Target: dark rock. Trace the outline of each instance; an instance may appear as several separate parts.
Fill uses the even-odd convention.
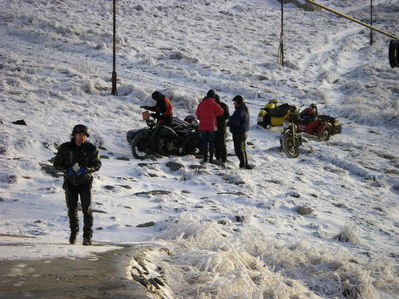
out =
[[[168,195],[172,193],[170,191],[162,190],[152,190],[150,191],[144,191],[135,193],[134,195],[138,196],[143,195]]]
[[[146,174],[150,177],[158,177],[158,175],[154,173],[148,173]]]
[[[137,11],[144,11],[144,7],[142,5],[138,4],[134,6],[133,5],[133,9],[135,9]]]
[[[4,202],[4,198],[0,197],[0,202]]]
[[[296,198],[299,198],[300,196],[300,194],[296,192],[289,192],[285,195],[288,196]]]
[[[34,221],[34,223],[39,224],[43,224],[47,225],[47,223],[43,220],[39,219],[39,220]]]
[[[96,209],[92,209],[93,213],[99,213],[106,214],[108,213],[102,210]]]
[[[103,227],[97,227],[96,230],[103,230]]]
[[[113,190],[115,187],[111,185],[104,185],[104,188],[108,190]]]
[[[110,159],[108,156],[104,155],[100,155],[100,159]]]
[[[245,216],[235,216],[234,218],[236,222],[243,223],[244,219],[245,221]]]
[[[132,189],[132,187],[128,185],[117,185],[125,189]]]
[[[117,157],[116,159],[118,160],[127,161],[131,160],[127,157],[126,157],[120,156],[122,157]]]
[[[189,165],[189,168],[195,170],[202,170],[206,169],[206,166],[204,165]]]
[[[154,226],[156,224],[152,221],[148,222],[145,223],[141,224],[140,224],[135,227],[137,227],[141,228]]]
[[[187,190],[182,190],[181,192],[186,194],[190,194],[191,192]]]
[[[166,165],[172,172],[180,170],[182,168],[184,168],[184,165],[180,163],[172,161],[168,161],[166,164]]]
[[[40,166],[43,171],[48,174],[56,178],[62,177],[63,175],[57,170],[53,167],[54,166],[49,164],[43,163],[39,163]]]
[[[25,179],[29,179],[27,180],[33,179],[29,176],[21,176]]]
[[[281,180],[273,179],[269,179],[271,180],[266,180],[266,182],[267,182],[279,185],[284,185],[284,184]]]
[[[297,207],[296,212],[297,210],[297,213],[303,216],[307,215],[312,214],[314,210],[310,207],[306,206],[299,206],[301,207]]]
[[[232,195],[241,196],[245,196],[245,194],[241,192],[219,192],[216,194],[221,195]]]
[[[9,184],[13,184],[17,183],[17,176],[12,174],[8,175],[4,175],[1,179],[1,181],[2,181]]]
[[[106,150],[106,148],[102,146],[98,146],[99,149],[102,150]]]
[[[18,125],[22,125],[27,126],[27,123],[22,119],[20,120],[14,121],[11,123]]]

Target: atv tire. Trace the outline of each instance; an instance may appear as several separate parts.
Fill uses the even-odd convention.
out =
[[[319,140],[322,141],[328,141],[330,138],[332,134],[332,127],[328,125],[329,126],[325,126],[321,131],[319,135]]]
[[[198,137],[195,135],[191,135],[184,140],[181,145],[178,149],[178,154],[182,156],[187,155],[193,155],[197,153],[198,153],[198,146],[197,141]]]
[[[150,142],[151,135],[147,133],[142,133],[137,135],[133,138],[133,139],[131,143],[131,148],[133,156],[137,159],[144,159],[148,156],[150,149]]]
[[[300,143],[298,139],[297,138],[293,138],[291,134],[285,134],[282,139],[282,146],[283,150],[288,157],[291,158],[297,158],[299,155],[299,151]]]
[[[391,68],[399,67],[399,40],[391,40],[389,46],[389,61]]]

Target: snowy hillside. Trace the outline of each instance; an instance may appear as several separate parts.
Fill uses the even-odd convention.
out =
[[[369,46],[369,30],[322,11],[306,11],[292,4],[287,5],[285,35],[286,67],[277,66],[280,14],[278,0],[241,0],[158,0],[118,1],[118,33],[117,48],[118,97],[111,96],[112,28],[112,1],[88,1],[13,0],[0,3],[0,259],[39,259],[57,256],[83,256],[116,248],[122,244],[148,244],[154,247],[132,260],[132,266],[149,268],[148,277],[157,277],[165,283],[154,292],[168,298],[399,298],[399,69],[390,69],[388,61],[388,39],[376,32],[374,45]],[[231,99],[239,93],[247,100],[252,119],[248,151],[254,170],[238,170],[238,159],[231,155],[227,170],[214,165],[201,166],[193,156],[138,161],[133,158],[126,140],[126,131],[144,126],[139,106],[151,103],[150,94],[158,88],[172,99],[177,117],[193,114],[198,102],[212,87],[233,110]],[[94,246],[67,245],[68,229],[66,209],[61,177],[49,167],[58,145],[68,140],[72,127],[78,123],[88,124],[92,132],[91,141],[101,147],[102,168],[94,180]],[[311,142],[303,144],[300,159],[288,159],[279,149],[279,129],[266,130],[256,127],[258,110],[272,97],[298,105],[317,104],[320,112],[338,117],[343,123],[343,132],[325,143]],[[399,35],[399,0],[375,1],[375,26]],[[321,1],[366,22],[369,12],[368,1]],[[165,164],[174,161],[180,169],[173,171]],[[136,225],[153,221],[155,225],[143,228]],[[229,135],[228,151],[233,154],[233,145]],[[11,123],[23,119],[26,126]]]

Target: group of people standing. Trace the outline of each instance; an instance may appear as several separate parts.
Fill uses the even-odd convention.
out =
[[[199,126],[202,142],[203,163],[209,162],[214,164],[214,156],[218,162],[223,163],[227,162],[227,152],[226,145],[227,127],[229,127],[233,137],[234,147],[235,153],[239,159],[241,169],[247,169],[251,168],[248,162],[246,150],[246,142],[248,134],[250,117],[248,109],[242,96],[238,95],[233,98],[235,109],[234,113],[230,116],[228,106],[220,100],[220,97],[216,94],[214,90],[209,90],[205,98],[199,104],[196,111],[196,115],[199,121]]]
[[[70,231],[69,243],[74,244],[79,231],[78,200],[80,196],[82,211],[84,216],[83,237],[83,245],[91,245],[93,220],[92,201],[92,189],[93,173],[100,169],[101,163],[98,148],[88,141],[89,133],[88,127],[82,124],[78,124],[73,129],[70,141],[62,144],[58,149],[54,162],[54,167],[64,173],[64,185],[65,195],[68,212]],[[243,97],[238,95],[233,98],[235,109],[234,113],[230,116],[228,106],[220,100],[219,96],[211,89],[198,106],[196,113],[199,123],[199,128],[202,140],[203,162],[214,162],[214,157],[221,163],[227,162],[226,138],[227,127],[229,127],[233,137],[235,152],[240,161],[240,168],[249,168],[246,150],[246,143],[249,127],[249,113]],[[151,97],[156,101],[156,106],[141,106],[154,112],[154,117],[161,123],[167,125],[173,122],[173,107],[170,100],[157,90]]]

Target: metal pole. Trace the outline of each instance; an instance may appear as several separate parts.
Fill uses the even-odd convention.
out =
[[[373,0],[370,0],[370,26],[373,26]],[[373,29],[370,29],[370,45],[374,44],[373,43]]]
[[[280,35],[280,40],[278,56],[279,65],[284,66],[284,44],[283,40],[284,32],[284,0],[280,0],[281,2],[281,16]]]
[[[112,81],[112,87],[111,94],[115,96],[117,96],[117,83],[116,64],[116,0],[113,0],[113,62]]]
[[[332,9],[328,7],[318,3],[312,0],[304,0],[314,5],[333,13],[345,18],[349,20],[354,22],[378,32],[394,39],[399,39],[399,37],[398,37],[394,35],[377,28],[369,25],[365,23],[355,19],[349,16]]]

